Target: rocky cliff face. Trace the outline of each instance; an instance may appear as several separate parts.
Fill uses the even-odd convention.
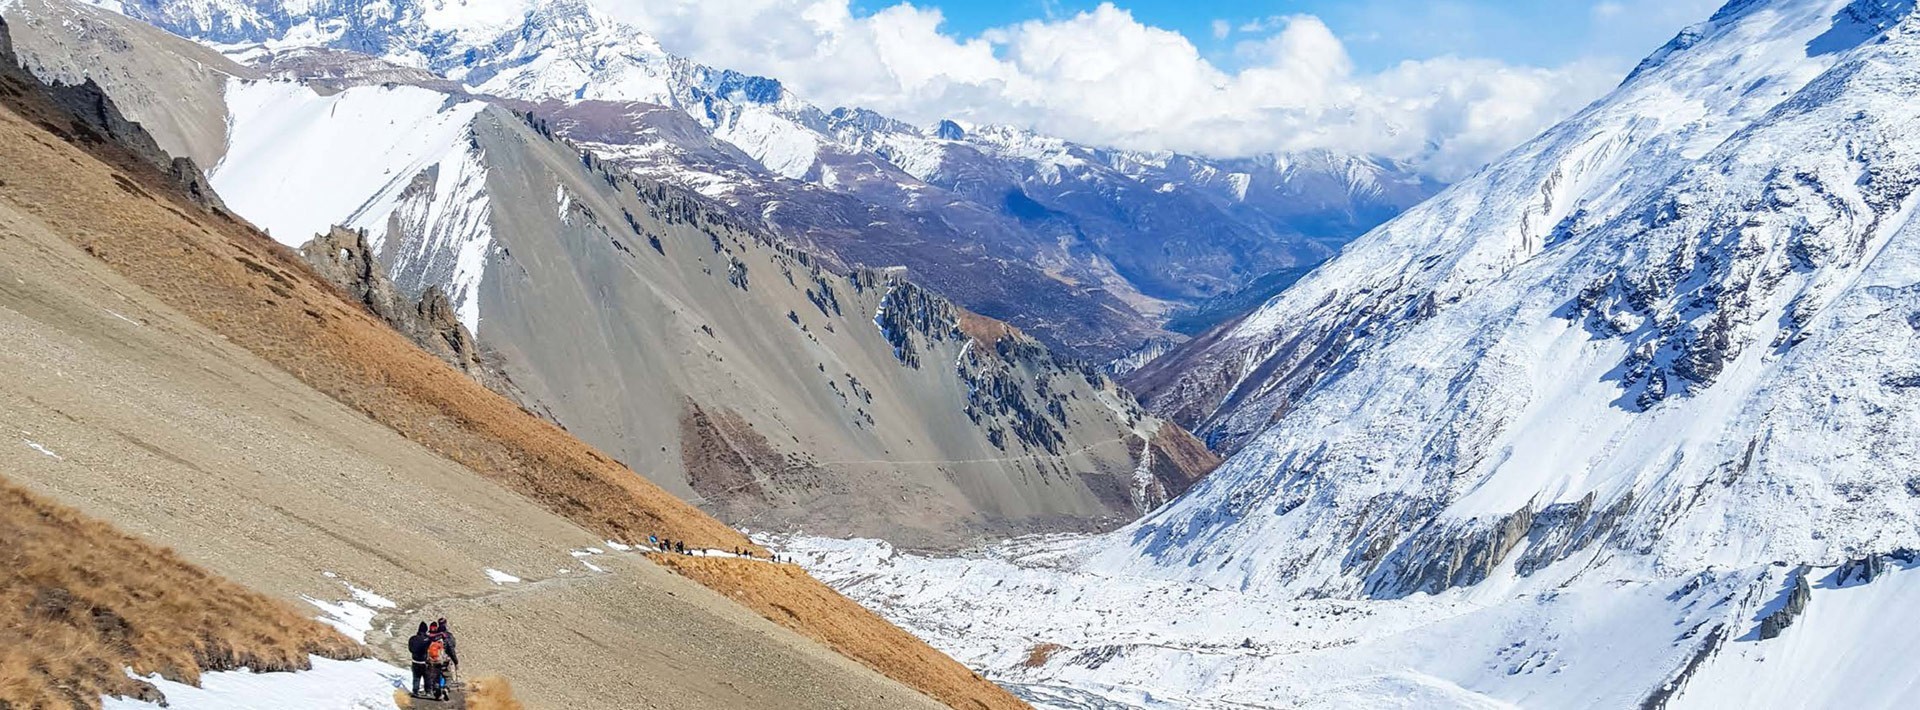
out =
[[[299,247],[299,252],[317,273],[423,349],[494,390],[515,399],[524,401],[523,396],[488,355],[484,354],[471,332],[459,320],[452,304],[441,287],[429,285],[417,298],[409,298],[396,288],[368,243],[366,232],[336,227]]]

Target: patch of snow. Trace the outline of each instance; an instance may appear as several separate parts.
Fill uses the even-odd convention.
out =
[[[29,439],[22,439],[23,443],[29,448],[47,457],[63,461],[64,457],[40,443]]]
[[[607,548],[622,552],[631,551],[634,547],[612,540],[608,540],[604,542]]]
[[[209,173],[215,188],[234,211],[263,228],[283,244],[297,247],[336,224],[367,231],[371,248],[381,253],[392,228],[405,236],[404,247],[390,254],[389,272],[417,281],[397,284],[410,293],[436,284],[448,295],[462,324],[477,333],[480,319],[478,291],[493,244],[484,163],[470,140],[470,123],[486,104],[478,101],[458,101],[431,90],[404,86],[356,87],[325,97],[294,83],[234,80],[228,83],[227,99],[231,116],[228,155]]]
[[[304,595],[300,598],[323,612],[317,619],[332,626],[343,634],[360,643],[366,643],[366,636],[372,629],[377,610],[357,601],[349,600],[330,602]]]
[[[411,678],[406,670],[371,659],[341,661],[312,656],[312,668],[306,671],[257,673],[245,669],[202,673],[199,688],[168,680],[157,674],[145,677],[133,676],[152,684],[166,697],[166,705],[115,697],[102,697],[102,710],[151,710],[164,707],[198,710],[253,710],[264,707],[288,710],[392,710],[394,690],[406,688]]]
[[[764,107],[752,106],[743,109],[733,121],[715,130],[715,136],[734,144],[769,170],[790,178],[801,179],[810,171],[817,160],[821,148],[819,135]]]
[[[121,320],[136,326],[142,326],[143,324],[138,321],[121,314],[110,309],[103,309],[109,314]]]
[[[390,609],[397,608],[397,604],[389,599],[373,592],[348,583],[343,583],[355,601],[365,606],[375,609]]]
[[[508,573],[492,568],[488,568],[484,570],[488,578],[495,584],[507,584],[518,583],[522,581],[520,578]]]
[[[1250,184],[1251,176],[1246,173],[1232,173],[1227,176],[1228,187],[1237,201],[1245,201]]]

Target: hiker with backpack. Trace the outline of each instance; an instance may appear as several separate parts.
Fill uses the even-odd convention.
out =
[[[450,697],[447,687],[450,666],[458,666],[458,660],[454,641],[444,618],[428,625],[428,641],[426,653],[428,685],[429,695],[437,700],[445,701]]]

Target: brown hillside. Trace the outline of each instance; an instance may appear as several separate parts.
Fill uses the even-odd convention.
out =
[[[923,642],[818,581],[797,566],[731,558],[656,554],[649,556],[652,560],[756,610],[767,618],[811,638],[902,683],[918,689],[953,708],[1028,708],[1024,702],[950,658],[927,656]]]
[[[201,672],[249,668],[259,671],[309,669],[309,654],[344,660],[364,655],[364,649],[330,628],[305,618],[280,602],[203,571],[174,555],[59,505],[45,501],[0,478],[0,594],[0,707],[100,707],[103,694],[159,700],[156,688],[123,672],[129,667],[142,676],[158,673],[177,682],[197,684]]]

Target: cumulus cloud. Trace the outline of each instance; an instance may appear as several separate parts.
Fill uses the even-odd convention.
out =
[[[1515,66],[1492,60],[1449,57],[1404,62],[1375,73],[1356,70],[1341,40],[1313,15],[1281,16],[1237,28],[1232,70],[1211,61],[1183,34],[1143,24],[1125,10],[1108,3],[1077,14],[1034,19],[962,39],[943,32],[940,11],[900,3],[867,16],[855,16],[846,0],[652,0],[616,8],[625,18],[653,34],[670,50],[712,65],[776,77],[805,99],[824,106],[862,106],[924,124],[942,118],[1015,125],[1087,143],[1145,150],[1176,150],[1220,157],[1320,148],[1403,159],[1442,179],[1471,171],[1602,93],[1618,79],[1620,68],[1580,63],[1550,68]]]

